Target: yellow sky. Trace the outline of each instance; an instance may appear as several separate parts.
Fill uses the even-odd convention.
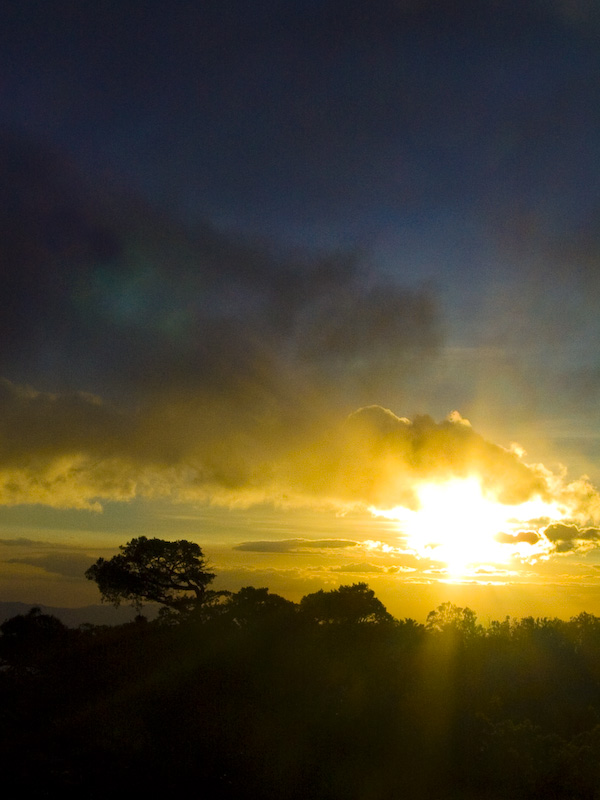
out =
[[[5,385],[13,400],[12,430],[26,431],[5,457],[1,472],[0,599],[69,607],[98,602],[97,588],[82,577],[85,569],[100,556],[109,556],[135,535],[190,539],[201,545],[217,576],[215,588],[236,590],[246,585],[264,586],[293,600],[318,589],[366,580],[394,616],[423,619],[432,608],[447,600],[472,607],[484,618],[536,614],[567,617],[583,610],[600,613],[599,496],[590,482],[530,461],[518,445],[501,446],[482,437],[455,411],[438,424],[429,417],[404,418],[378,406],[364,407],[332,424],[331,418],[272,439],[264,438],[266,421],[241,436],[239,426],[217,438],[196,423],[185,440],[178,440],[168,458],[160,451],[165,430],[142,441],[136,432],[112,440],[108,448],[102,436],[114,432],[114,413],[94,397],[57,398]],[[78,413],[81,426],[67,429],[67,413]],[[183,421],[165,423],[170,438]],[[171,408],[190,422],[191,409]],[[207,448],[213,464],[212,472],[205,469]],[[47,430],[41,431],[39,416],[45,419]],[[145,432],[148,420],[137,421]],[[33,432],[24,428],[35,421]]]
[[[95,585],[83,578],[84,569],[100,556],[110,557],[128,539],[140,534],[170,538],[186,538],[200,543],[216,575],[215,588],[237,590],[245,585],[264,586],[297,602],[305,593],[365,580],[394,616],[424,621],[429,611],[446,601],[473,608],[483,621],[531,615],[567,618],[583,610],[600,615],[600,559],[594,548],[561,554],[531,564],[520,560],[500,565],[489,564],[469,567],[463,576],[452,575],[432,550],[430,558],[407,551],[406,537],[398,522],[358,511],[341,515],[332,510],[280,509],[264,506],[241,509],[182,504],[177,506],[161,501],[135,502],[125,510],[117,504],[107,506],[102,513],[87,511],[61,511],[23,507],[1,510],[4,523],[0,546],[1,599],[70,607],[97,603],[100,597]],[[32,526],[26,525],[29,511]]]
[[[191,539],[202,546],[217,575],[215,587],[234,591],[246,585],[264,586],[293,600],[318,589],[366,580],[395,616],[423,619],[433,607],[448,600],[473,607],[484,618],[534,614],[566,616],[600,610],[599,530],[600,498],[589,480],[530,460],[523,448],[513,443],[498,444],[479,434],[457,411],[438,423],[427,415],[407,419],[375,404],[344,415],[315,404],[294,425],[271,409],[259,415],[255,397],[219,402],[166,395],[139,411],[117,410],[98,397],[81,394],[52,395],[3,381],[1,387],[6,413],[0,421],[4,449],[0,461],[0,599],[56,606],[75,606],[98,602],[96,587],[83,578],[84,570],[100,556],[109,556],[135,535]]]

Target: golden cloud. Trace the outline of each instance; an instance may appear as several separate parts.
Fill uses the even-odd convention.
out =
[[[331,507],[335,509],[417,507],[416,491],[420,483],[478,476],[484,491],[503,503],[516,505],[536,497],[561,503],[578,526],[600,517],[600,497],[586,478],[568,483],[564,475],[555,475],[541,465],[527,465],[517,447],[505,448],[484,439],[456,412],[437,424],[429,415],[407,419],[379,406],[363,407],[342,420],[322,413],[287,421],[267,408],[262,415],[232,401],[215,404],[210,397],[162,397],[132,411],[118,411],[96,397],[83,394],[48,394],[0,381],[0,504],[8,505],[37,503],[60,508],[100,509],[104,501],[126,502],[137,496],[203,501],[226,505],[250,505],[261,501],[282,505]]]

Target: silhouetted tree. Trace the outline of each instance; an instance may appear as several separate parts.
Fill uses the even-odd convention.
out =
[[[570,637],[575,643],[578,649],[585,648],[586,646],[595,645],[597,649],[600,645],[600,617],[582,611],[579,615],[572,617],[567,627],[567,632]]]
[[[40,607],[34,607],[26,614],[20,614],[6,620],[0,625],[0,659],[14,666],[35,666],[50,653],[53,647],[64,638],[68,630],[64,624],[55,616],[42,613]]]
[[[302,598],[300,605],[301,612],[308,617],[320,623],[376,623],[391,622],[393,618],[365,582],[341,586],[337,589],[329,591],[320,590]]]
[[[465,638],[472,637],[482,632],[482,626],[477,624],[477,617],[475,612],[467,607],[463,608],[448,602],[439,606],[436,610],[429,612],[426,621],[426,629],[432,632],[457,634]]]
[[[230,595],[226,602],[219,607],[222,611],[222,614],[239,627],[245,627],[250,624],[280,620],[284,621],[291,618],[296,612],[296,604],[276,594],[269,592],[268,588],[258,588],[247,586]]]
[[[206,590],[215,575],[207,570],[202,550],[197,544],[184,540],[172,542],[156,538],[149,539],[143,536],[134,539],[120,547],[121,553],[108,560],[100,557],[85,573],[87,578],[97,583],[103,600],[118,606],[122,600],[127,600],[140,610],[143,601],[155,602],[177,611],[187,611],[199,606],[216,594]]]

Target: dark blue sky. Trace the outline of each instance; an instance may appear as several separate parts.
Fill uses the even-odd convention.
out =
[[[87,168],[107,170],[129,190],[142,191],[156,203],[192,220],[203,218],[287,239],[363,242],[393,224],[409,228],[452,215],[501,218],[536,208],[553,226],[557,215],[566,226],[595,208],[598,190],[599,55],[597,10],[581,2],[579,20],[573,3],[495,2],[320,2],[209,2],[199,3],[107,2],[88,5],[72,2],[25,2],[4,4],[2,34],[6,63],[1,112],[7,124],[65,148]]]

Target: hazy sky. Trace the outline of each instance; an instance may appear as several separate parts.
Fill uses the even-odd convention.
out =
[[[316,589],[365,579],[396,616],[420,616],[447,599],[489,615],[600,612],[600,391],[600,9],[594,0],[408,0],[132,1],[7,0],[0,9],[0,42],[4,65],[0,85],[0,599],[72,606],[97,601],[99,593],[82,575],[87,565],[137,534],[192,539],[202,544],[222,587],[265,586],[294,599]],[[464,494],[462,480],[473,478],[497,505],[547,504],[494,522],[493,539],[504,555],[479,548],[481,520],[467,521],[480,496]],[[462,511],[474,563],[452,567],[453,522]],[[438,517],[414,516],[428,505],[442,509]],[[430,485],[450,487],[450,495],[426,495]],[[446,510],[450,497],[462,499],[462,508]]]

